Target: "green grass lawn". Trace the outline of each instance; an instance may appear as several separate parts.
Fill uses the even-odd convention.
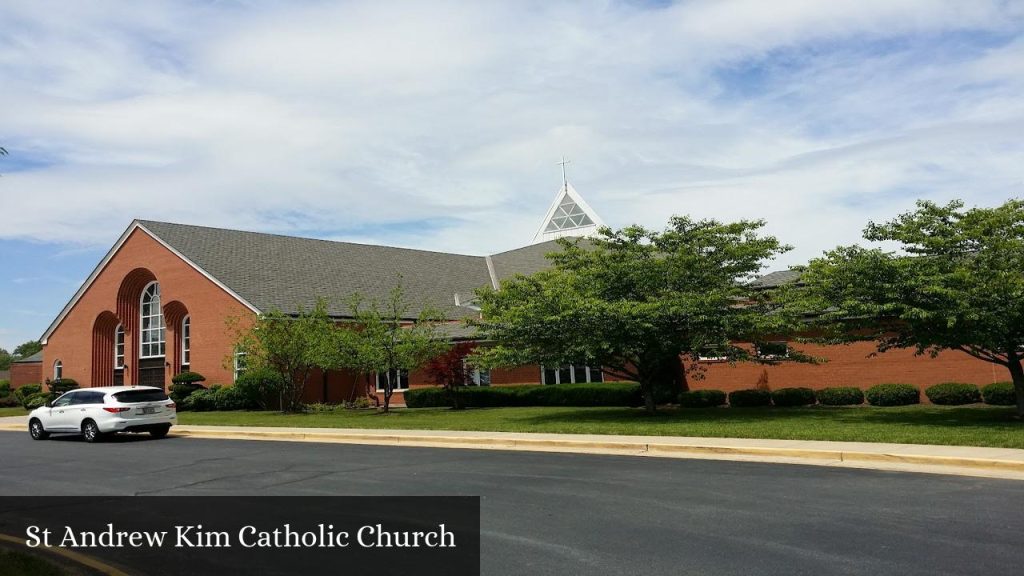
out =
[[[0,417],[11,416],[23,416],[28,414],[29,412],[20,407],[0,407]]]
[[[942,407],[928,405],[892,408],[852,407],[673,409],[663,409],[651,417],[638,408],[567,408],[549,407],[472,409],[461,411],[442,409],[395,409],[388,415],[369,410],[285,415],[273,412],[183,412],[179,414],[179,424],[358,428],[365,429],[420,429],[567,433],[727,437],[909,443],[1024,448],[1024,422],[1013,419],[1014,409],[982,406]]]

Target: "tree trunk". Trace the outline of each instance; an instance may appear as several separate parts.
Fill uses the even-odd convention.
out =
[[[452,405],[452,410],[461,410],[463,407],[461,403],[461,396],[459,392],[459,387],[454,385],[449,385],[449,392],[450,398]]]
[[[1017,418],[1024,419],[1024,370],[1019,359],[1012,355],[1009,361],[1009,370],[1011,374],[1014,388],[1016,394]]]
[[[641,380],[640,385],[641,391],[643,398],[646,411],[649,414],[654,414],[656,410],[655,391],[653,382]]]
[[[384,401],[383,412],[388,414],[390,403],[391,397],[393,393],[393,384],[391,381],[390,369],[387,374],[385,382],[384,397]]]

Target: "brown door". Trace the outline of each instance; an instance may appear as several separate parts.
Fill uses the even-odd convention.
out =
[[[164,357],[158,358],[139,359],[139,380],[138,385],[143,386],[153,386],[163,389],[165,386],[165,376]]]

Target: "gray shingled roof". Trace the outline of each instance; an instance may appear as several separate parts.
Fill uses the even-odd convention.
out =
[[[15,363],[27,363],[42,362],[43,358],[43,352],[39,350],[39,352],[24,358],[17,360],[12,361]]]
[[[550,267],[550,261],[546,259],[546,255],[561,250],[556,240],[552,240],[504,252],[490,256],[499,281],[505,280],[518,274],[529,275]]]
[[[478,311],[455,305],[455,293],[464,302],[471,298],[476,288],[492,285],[485,257],[294,237],[140,220],[141,225],[261,311],[279,310],[288,313],[312,307],[319,297],[328,298],[330,315],[341,317],[349,315],[348,300],[355,292],[369,298],[385,299],[395,285],[401,281],[413,318],[425,307],[435,307],[454,319],[476,315]],[[557,247],[552,241],[496,255],[493,260],[499,279],[518,273],[530,274],[547,266],[544,255]]]
[[[802,271],[792,270],[775,271],[759,277],[750,283],[751,286],[757,288],[772,288],[797,282],[802,274]]]

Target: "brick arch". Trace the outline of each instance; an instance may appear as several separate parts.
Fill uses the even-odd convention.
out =
[[[111,386],[114,382],[114,361],[115,331],[120,322],[116,314],[108,310],[100,313],[94,321],[92,335],[92,369],[90,382],[86,385],[93,386]]]
[[[136,268],[127,274],[122,281],[117,294],[117,317],[121,319],[125,334],[125,384],[136,384],[139,380],[138,361],[140,350],[139,338],[140,306],[140,300],[143,290],[148,284],[157,280],[156,276],[149,270],[144,268]]]
[[[183,359],[182,338],[182,323],[185,317],[190,315],[188,308],[180,301],[176,300],[163,305],[164,320],[167,327],[168,349],[170,352],[169,356],[172,360],[171,364],[172,368],[172,373],[176,374],[180,372]]]

